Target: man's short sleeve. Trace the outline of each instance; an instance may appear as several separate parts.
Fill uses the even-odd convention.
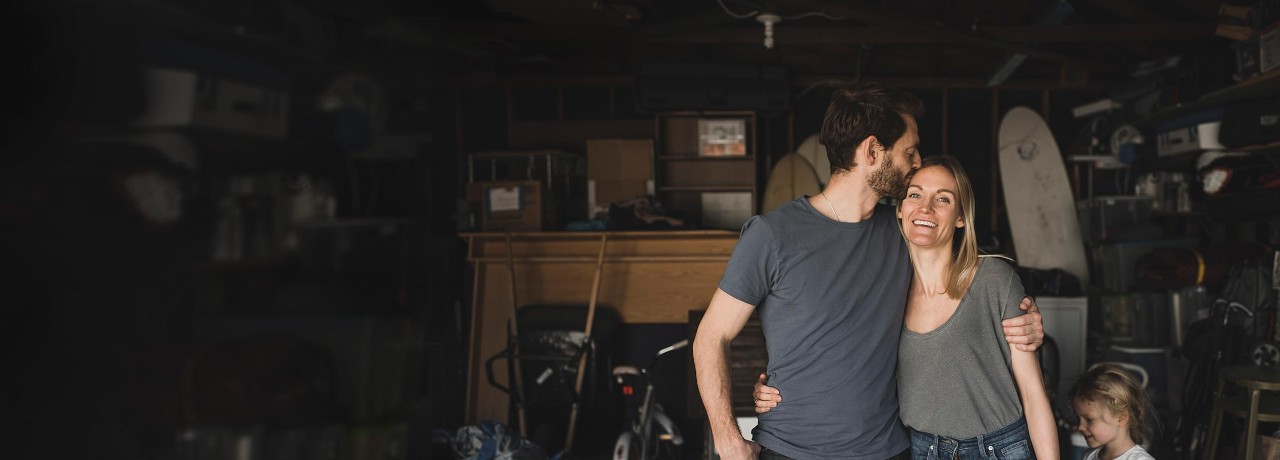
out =
[[[761,216],[757,215],[749,219],[743,226],[741,233],[718,287],[739,301],[758,306],[768,293],[773,270],[776,265],[776,239],[767,221]]]

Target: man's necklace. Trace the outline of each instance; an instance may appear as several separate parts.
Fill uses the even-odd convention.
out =
[[[821,191],[820,194],[824,199],[835,216],[836,220],[839,222],[843,222],[840,216],[834,207],[831,201],[825,194],[825,191]]]

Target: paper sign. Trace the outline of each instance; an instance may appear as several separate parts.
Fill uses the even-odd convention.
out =
[[[497,187],[488,189],[486,198],[489,212],[500,212],[519,211],[523,210],[523,200],[522,187],[518,186],[507,188]]]

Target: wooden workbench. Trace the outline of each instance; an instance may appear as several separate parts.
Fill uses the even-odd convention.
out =
[[[738,232],[718,230],[701,231],[461,233],[468,245],[468,260],[474,267],[474,285],[467,379],[466,423],[476,423],[486,420],[506,421],[508,406],[507,396],[490,386],[485,378],[484,361],[506,347],[507,324],[514,314],[510,274],[513,270],[517,305],[548,304],[587,305],[590,299],[596,264],[602,240],[607,240],[597,305],[614,308],[624,323],[687,323],[690,310],[705,309],[720,279],[738,237]],[[506,367],[495,365],[495,379],[507,383]],[[510,247],[511,270],[508,265],[508,243]]]

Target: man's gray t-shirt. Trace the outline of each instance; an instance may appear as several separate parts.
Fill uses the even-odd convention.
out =
[[[878,205],[871,218],[855,223],[841,223],[823,216],[804,198],[796,199],[765,215],[752,217],[745,225],[718,288],[759,310],[769,356],[769,384],[779,389],[785,401],[761,417],[752,438],[765,447],[792,458],[885,459],[908,448],[908,437],[898,418],[898,403],[895,373],[898,345],[911,270],[893,206]]]
[[[1022,417],[1022,405],[1011,369],[1011,354],[1001,326],[1001,320],[1021,315],[1019,305],[1023,296],[1023,288],[1014,270],[1003,260],[983,257],[970,287],[950,318],[932,331],[917,334],[904,326],[899,351],[898,380],[902,422],[919,431],[961,439],[965,439],[995,431],[1015,422]]]

